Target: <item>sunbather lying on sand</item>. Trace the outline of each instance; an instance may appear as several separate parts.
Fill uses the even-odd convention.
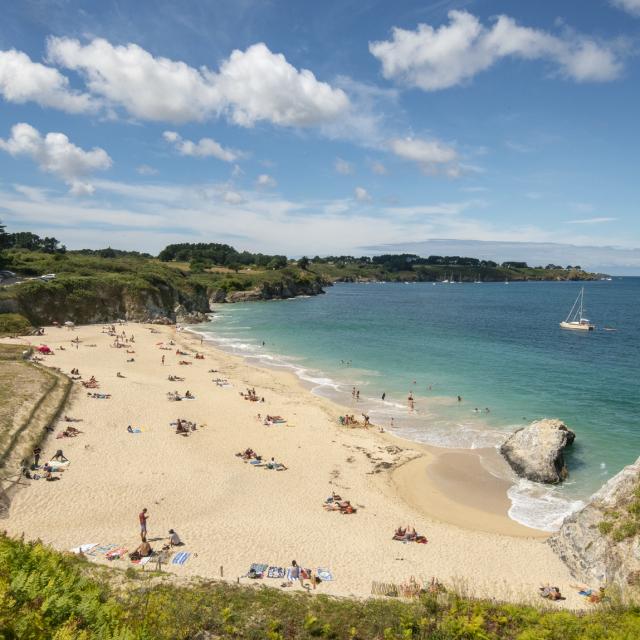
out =
[[[276,462],[274,458],[272,457],[270,461],[266,463],[266,468],[268,469],[280,471],[281,470],[285,470],[289,469],[284,464]]]
[[[177,376],[173,375],[169,375],[168,378],[169,381],[184,381],[184,378]]]
[[[86,394],[90,397],[97,399],[109,399],[111,398],[111,394],[97,393],[92,393],[89,392]]]
[[[69,426],[63,431],[58,433],[57,437],[55,438],[74,437],[82,433],[81,431],[71,426]]]
[[[354,508],[348,500],[338,501],[328,503],[325,502],[323,506],[325,510],[332,511],[338,511],[344,514],[354,514],[358,510]]]
[[[188,361],[182,360],[177,364],[182,365],[190,365],[193,363]]]
[[[246,460],[252,459],[258,457],[258,455],[251,448],[247,448],[244,452],[240,452],[235,455],[238,457],[240,457]]]
[[[410,526],[404,527],[399,526],[396,530],[393,536],[393,540],[396,540],[406,542],[415,542],[425,544],[427,543],[427,537],[417,534],[414,528]]]
[[[544,585],[539,588],[539,592],[540,596],[546,599],[551,600],[564,600],[558,587],[553,587],[548,585]]]

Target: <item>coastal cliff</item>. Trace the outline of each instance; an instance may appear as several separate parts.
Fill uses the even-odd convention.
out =
[[[190,278],[182,274],[171,273],[168,277],[114,277],[110,275],[82,276],[61,276],[52,281],[30,280],[3,290],[0,300],[0,313],[17,313],[27,318],[32,325],[39,325],[70,321],[80,324],[111,322],[121,319],[132,321],[173,323],[177,321],[192,323],[205,321],[214,304],[277,299],[320,294],[328,283],[319,278],[302,278],[295,274],[282,272],[277,280],[262,282],[227,281],[207,283],[205,278]]]
[[[593,495],[586,506],[566,519],[558,533],[549,539],[548,543],[566,564],[577,579],[593,586],[600,584],[616,585],[624,594],[640,593],[640,457],[635,463],[626,467]]]

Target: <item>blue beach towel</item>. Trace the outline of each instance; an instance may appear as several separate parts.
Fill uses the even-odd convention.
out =
[[[177,553],[176,553],[172,560],[172,564],[177,565],[184,565],[192,553],[188,552],[179,552]]]

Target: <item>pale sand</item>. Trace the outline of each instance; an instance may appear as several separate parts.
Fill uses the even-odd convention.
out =
[[[319,592],[341,595],[369,596],[372,581],[402,582],[414,576],[425,581],[436,575],[444,583],[477,595],[542,603],[536,587],[550,581],[569,597],[561,606],[581,607],[582,601],[568,586],[572,580],[567,569],[536,532],[507,519],[506,484],[485,472],[475,452],[428,449],[374,430],[346,429],[337,425],[340,408],[304,389],[292,373],[257,368],[232,355],[203,345],[195,335],[160,326],[154,335],[143,325],[127,324],[124,331],[135,334],[135,355],[110,347],[112,339],[97,326],[78,327],[75,331],[49,328],[45,337],[30,340],[66,347],[44,361],[67,372],[77,366],[85,379],[94,374],[111,400],[89,399],[79,383],[66,413],[84,420],[74,425],[85,432],[75,439],[48,439],[43,460],[61,447],[72,463],[59,482],[35,481],[16,495],[8,519],[1,523],[10,533],[38,538],[64,551],[83,543],[118,543],[132,550],[139,544],[138,513],[145,505],[149,510],[149,539],[166,538],[169,527],[177,530],[193,555],[185,565],[167,567],[178,574],[218,578],[222,565],[225,579],[236,580],[255,562],[287,566],[293,558],[305,567],[330,567],[336,580],[320,585]],[[251,467],[233,454],[248,447],[286,464],[290,470],[279,472]],[[173,338],[207,357],[179,367],[175,351],[161,351],[155,343]],[[359,507],[356,515],[326,512],[321,505],[333,489]],[[428,545],[398,543],[390,538],[398,524],[410,524],[429,539]],[[180,416],[201,425],[187,439],[176,435],[168,424]],[[264,427],[256,413],[286,416],[289,424]],[[189,389],[197,399],[169,403],[166,392]],[[245,401],[237,393],[247,386],[255,387],[264,404]],[[378,461],[394,462],[396,472],[370,473]],[[211,379],[227,376],[234,388],[218,388]],[[186,377],[185,383],[168,382],[169,373]],[[128,424],[144,429],[140,435],[126,433]],[[280,580],[264,579],[261,583],[278,587]],[[77,336],[83,341],[78,349],[69,341]],[[116,561],[116,566],[130,566],[128,561]]]

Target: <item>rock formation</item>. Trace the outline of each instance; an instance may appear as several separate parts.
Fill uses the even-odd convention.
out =
[[[563,455],[564,448],[574,442],[575,435],[564,423],[556,419],[544,419],[531,423],[528,427],[517,430],[501,446],[500,451],[517,474],[532,481],[555,484],[560,482],[566,478],[568,474]]]
[[[640,587],[640,457],[635,463],[626,467],[593,495],[585,507],[565,519],[558,533],[549,539],[548,543],[564,562],[577,579],[593,586],[605,583],[616,584],[625,594]]]

